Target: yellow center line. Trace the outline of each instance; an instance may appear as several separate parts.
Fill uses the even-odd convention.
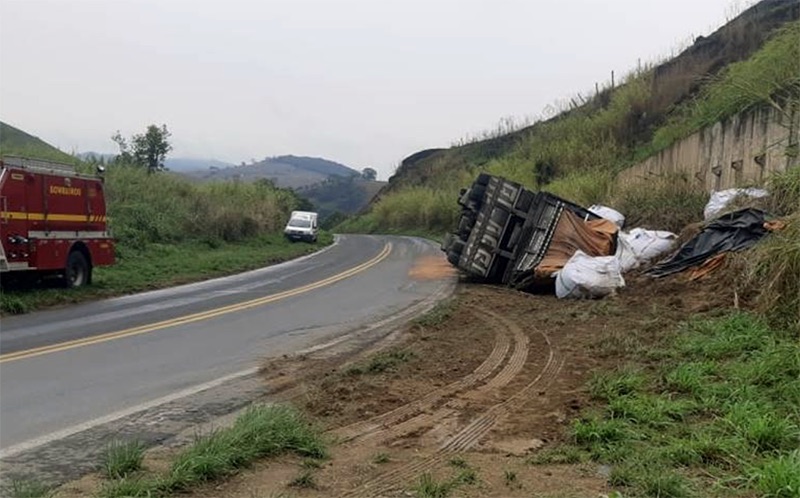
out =
[[[308,292],[337,282],[364,271],[376,265],[388,257],[392,249],[391,243],[387,243],[378,255],[366,262],[325,279],[290,290],[235,304],[150,324],[107,333],[99,335],[21,351],[0,355],[0,363],[24,359],[104,342],[147,333],[171,327],[192,323],[259,306]]]

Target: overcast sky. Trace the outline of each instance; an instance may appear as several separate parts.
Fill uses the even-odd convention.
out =
[[[698,35],[710,33],[750,2],[723,0],[329,0],[0,0],[0,118],[65,150],[114,152],[110,136],[118,129],[126,136],[143,130],[149,123],[166,124],[173,134],[174,156],[212,158],[235,162],[283,154],[322,156],[360,169],[372,165],[384,179],[403,157],[423,148],[448,146],[462,137],[495,127],[503,116],[539,116],[546,106],[609,79],[612,69],[619,75],[643,62],[666,56]]]

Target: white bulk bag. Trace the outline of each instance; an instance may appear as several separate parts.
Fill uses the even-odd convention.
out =
[[[563,268],[556,273],[556,294],[558,298],[594,298],[603,297],[610,294],[615,290],[625,286],[625,282],[621,274],[619,259],[615,256],[591,257],[579,249],[568,261]]]
[[[738,196],[743,195],[752,198],[761,198],[770,195],[766,190],[755,188],[733,188],[712,193],[710,198],[704,209],[704,219],[707,221],[714,218],[725,209],[730,202]]]
[[[621,228],[624,226],[625,221],[625,217],[623,214],[612,208],[600,205],[593,205],[589,207],[589,211],[590,211],[604,219],[611,221]]]
[[[662,231],[648,230],[640,228],[635,228],[628,232],[620,232],[618,235],[618,241],[616,257],[619,259],[621,271],[626,272],[639,266],[644,263],[659,257],[671,250],[673,243],[677,237],[674,233],[667,231]]]

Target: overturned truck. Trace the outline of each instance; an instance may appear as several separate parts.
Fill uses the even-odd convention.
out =
[[[546,192],[533,192],[514,182],[486,174],[480,174],[470,187],[462,191],[458,202],[462,210],[455,232],[447,235],[442,246],[449,262],[467,275],[488,283],[504,284],[522,290],[530,290],[553,284],[553,276],[579,249],[590,256],[607,256],[615,253],[618,227],[584,208]]]

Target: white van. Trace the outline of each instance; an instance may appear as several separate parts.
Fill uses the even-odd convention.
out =
[[[293,211],[289,221],[284,230],[284,234],[290,241],[303,240],[310,242],[316,242],[318,234],[318,214],[315,212],[297,211]]]

